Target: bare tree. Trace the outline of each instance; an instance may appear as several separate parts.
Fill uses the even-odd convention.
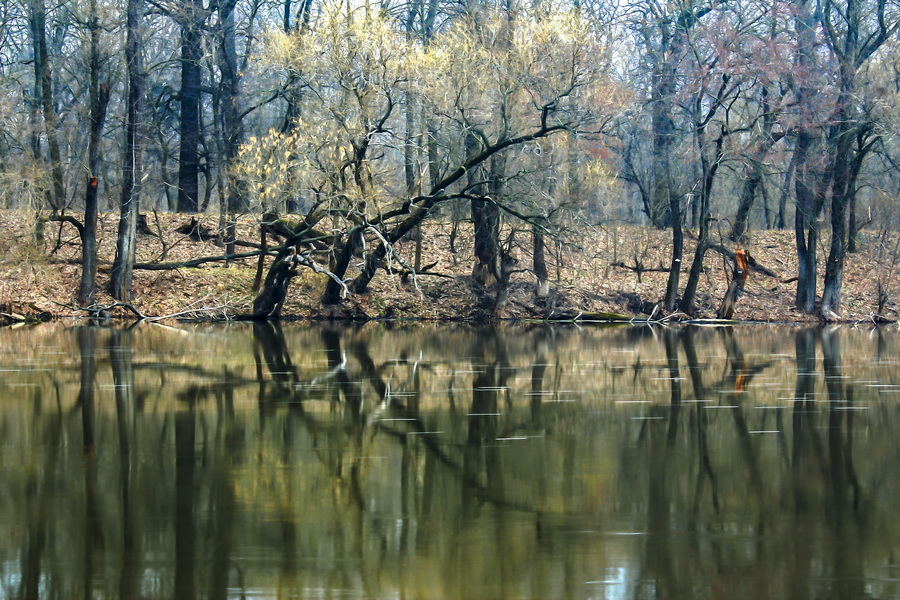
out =
[[[35,96],[40,98],[40,104],[49,154],[50,168],[52,179],[52,187],[48,196],[51,208],[55,211],[63,210],[66,196],[62,159],[57,129],[58,121],[53,92],[53,72],[48,51],[46,24],[47,11],[44,0],[29,0],[29,18],[34,52]],[[36,152],[35,157],[40,153]]]
[[[872,147],[871,124],[858,109],[857,92],[857,74],[861,66],[886,42],[895,34],[900,24],[900,17],[882,1],[868,2],[864,0],[829,0],[819,14],[829,48],[837,59],[839,76],[835,111],[827,138],[830,198],[831,237],[824,281],[820,314],[824,319],[840,314],[843,269],[848,240],[847,213],[856,195],[856,183],[864,160]]]
[[[84,222],[81,230],[82,248],[82,273],[78,297],[79,303],[83,306],[88,306],[94,303],[94,295],[96,287],[97,253],[97,241],[96,237],[98,210],[98,192],[100,173],[100,155],[101,137],[110,96],[110,85],[102,80],[100,58],[100,25],[96,0],[90,0],[88,23],[90,34],[89,80],[90,92],[90,123],[88,149],[88,178],[86,188]]]
[[[196,212],[199,208],[200,145],[201,139],[201,89],[202,27],[208,15],[200,0],[185,0],[174,15],[181,28],[181,83],[179,95],[180,103],[180,137],[178,191],[178,211],[183,212]]]
[[[120,204],[120,213],[115,258],[111,274],[110,293],[116,300],[127,301],[131,299],[133,266],[136,252],[137,221],[143,177],[143,157],[144,143],[143,120],[143,98],[145,77],[142,53],[143,49],[142,26],[143,0],[128,0],[126,11],[126,44],[125,49],[128,78],[128,94],[123,165],[123,179]]]

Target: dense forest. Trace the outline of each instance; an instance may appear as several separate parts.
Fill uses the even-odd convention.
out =
[[[641,224],[668,232],[668,280],[659,305],[666,313],[694,314],[697,290],[710,249],[726,240],[738,247],[762,229],[792,229],[796,240],[796,305],[801,311],[828,319],[840,314],[845,259],[862,241],[896,246],[900,109],[899,4],[896,0],[656,0],[500,3],[442,0],[339,2],[332,0],[128,0],[125,6],[106,0],[75,0],[49,5],[43,0],[0,2],[0,207],[33,215],[34,240],[41,240],[48,221],[74,228],[80,238],[82,273],[78,303],[90,307],[99,284],[124,303],[130,301],[139,216],[162,211],[215,215],[222,258],[259,256],[261,269],[252,316],[278,316],[293,275],[308,268],[328,275],[320,302],[333,305],[366,291],[380,270],[401,268],[413,279],[430,269],[420,245],[428,221],[471,224],[472,280],[499,304],[514,269],[530,272],[537,300],[549,294],[547,246],[589,236],[591,230],[618,223]],[[97,218],[104,210],[119,214],[115,259],[107,275],[97,275]],[[234,223],[251,217],[259,228],[259,239],[239,239]],[[405,240],[419,240],[414,256],[402,256],[394,247]],[[691,255],[684,250],[688,231],[693,238]]]

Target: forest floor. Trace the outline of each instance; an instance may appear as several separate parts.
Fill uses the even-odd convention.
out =
[[[508,319],[558,318],[581,313],[614,313],[642,318],[664,316],[655,306],[664,297],[672,232],[630,225],[607,225],[584,230],[575,243],[550,245],[547,255],[552,291],[546,300],[535,299],[528,232],[518,233],[508,302],[501,316]],[[302,268],[292,282],[282,318],[320,318],[478,320],[485,317],[485,293],[469,277],[473,260],[470,230],[461,224],[451,253],[451,224],[438,222],[426,225],[421,263],[438,263],[415,281],[382,271],[375,277],[367,294],[350,296],[337,306],[325,307],[319,301],[327,277]],[[46,222],[43,243],[34,243],[34,217],[21,212],[0,210],[0,313],[33,318],[56,318],[86,316],[75,301],[80,278],[80,242],[76,230],[69,224]],[[132,305],[145,316],[157,317],[177,314],[184,318],[220,318],[249,312],[255,293],[251,290],[257,266],[256,257],[231,262],[208,262],[199,267],[162,270],[135,269]],[[794,308],[797,266],[794,236],[792,231],[754,231],[745,249],[769,274],[752,269],[736,308],[735,320],[774,322],[808,322],[816,319]],[[897,248],[895,241],[864,232],[860,251],[849,256],[845,267],[841,319],[853,322],[873,321],[878,310],[879,288],[884,302],[880,316],[895,321],[900,315],[900,274],[896,273]],[[176,230],[190,221],[190,215],[147,214],[150,234],[141,233],[138,242],[138,262],[177,262],[224,253],[211,239],[199,241]],[[720,249],[708,251],[698,291],[695,318],[714,318],[727,286],[732,260],[721,250],[734,251],[734,243],[713,239]],[[99,262],[97,305],[111,305],[114,301],[105,291],[115,247],[117,214],[104,213],[98,226]],[[238,239],[258,243],[258,228],[249,218],[238,225]],[[680,282],[683,288],[694,251],[694,235],[688,231]],[[413,264],[414,241],[397,244],[405,263]],[[215,233],[218,218],[200,215],[200,225]],[[827,255],[827,234],[819,249],[820,264]],[[113,315],[135,316],[118,307]],[[633,268],[640,264],[647,270],[639,274]],[[253,251],[251,247],[238,247],[238,252]]]

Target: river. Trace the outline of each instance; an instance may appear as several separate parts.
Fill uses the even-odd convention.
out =
[[[0,330],[0,599],[499,599],[861,599],[900,598],[900,334],[897,329],[740,326],[734,328],[523,326],[492,328],[404,323],[349,326],[299,323],[100,327],[66,323]]]

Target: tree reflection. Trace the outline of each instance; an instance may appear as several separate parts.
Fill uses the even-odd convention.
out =
[[[288,401],[299,405],[298,389],[299,374],[290,356],[280,322],[275,321],[253,321],[254,355],[258,385],[258,402],[260,413],[260,418],[264,420],[274,407],[274,403]]]
[[[83,598],[88,599],[93,597],[92,585],[94,581],[94,550],[103,546],[101,510],[99,506],[97,472],[95,456],[95,398],[96,360],[95,356],[97,328],[91,325],[78,327],[76,333],[80,358],[80,379],[79,392],[76,406],[80,406],[82,418],[83,448],[86,461],[84,470],[85,508],[85,529],[83,555]]]
[[[696,430],[698,468],[695,485],[694,498],[691,504],[691,511],[692,519],[697,519],[704,494],[705,485],[708,480],[710,486],[710,499],[715,513],[720,513],[720,504],[717,480],[710,457],[710,449],[708,428],[709,420],[704,401],[710,393],[703,381],[702,368],[698,359],[697,350],[696,329],[689,327],[684,332],[682,339],[690,377],[696,400],[694,414],[694,422]]]
[[[141,409],[134,391],[134,372],[131,348],[132,329],[115,329],[111,330],[107,346],[112,373],[115,401],[118,438],[119,484],[119,499],[121,507],[122,557],[118,591],[121,598],[136,597],[140,564],[137,534],[139,528],[134,502],[134,490],[136,476],[134,468],[134,440],[137,427],[137,415]]]
[[[862,563],[860,559],[862,539],[865,529],[861,501],[861,488],[854,469],[852,452],[853,428],[853,412],[852,391],[846,386],[843,372],[839,329],[826,329],[821,336],[823,355],[823,366],[828,397],[828,457],[830,486],[829,503],[831,508],[829,517],[834,529],[834,545],[831,549],[834,559],[834,571],[837,576],[839,597],[850,598],[865,598],[865,592]]]
[[[24,489],[22,510],[25,530],[24,545],[20,554],[20,576],[17,597],[23,600],[40,600],[46,591],[42,589],[43,566],[48,538],[48,532],[51,513],[53,491],[56,481],[59,476],[58,469],[62,444],[62,413],[51,409],[34,421],[35,434],[42,444],[43,452],[40,456],[35,458],[41,462],[41,468],[31,470],[27,473]],[[36,390],[32,401],[36,409],[42,410],[42,390]]]
[[[35,391],[26,416],[0,411],[0,429],[24,454],[6,465],[8,496],[0,496],[0,512],[16,515],[14,578],[6,558],[0,564],[10,597],[216,598],[315,595],[354,598],[413,597],[619,597],[714,598],[726,589],[733,598],[889,596],[890,587],[871,588],[873,564],[887,564],[899,535],[891,519],[896,477],[887,466],[896,452],[894,404],[880,405],[885,420],[862,420],[874,393],[848,379],[847,332],[806,328],[772,340],[741,329],[594,330],[550,327],[442,331],[361,327],[292,327],[261,323],[230,331],[223,347],[220,330],[198,328],[191,337],[165,329],[76,328],[67,333],[71,359],[45,374],[49,392]],[[771,416],[782,409],[793,419],[772,429]],[[59,389],[58,402],[43,399]]]

